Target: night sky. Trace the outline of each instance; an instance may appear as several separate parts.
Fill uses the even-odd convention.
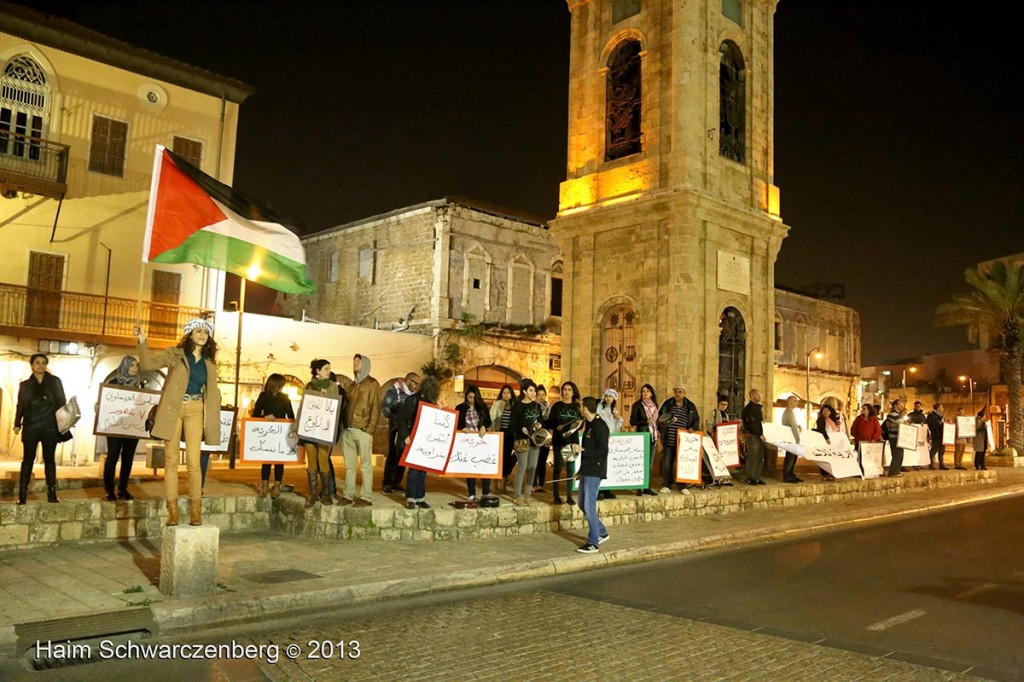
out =
[[[389,0],[354,2],[118,2],[26,0],[22,3],[165,55],[247,82],[258,92],[242,105],[234,185],[243,192],[303,218],[306,233],[442,196],[463,196],[549,219],[557,210],[558,185],[565,174],[569,16],[564,0]],[[961,272],[979,261],[1023,251],[1021,73],[1013,39],[992,30],[1011,17],[998,7],[940,9],[932,2],[781,0],[775,22],[776,184],[781,187],[783,220],[792,228],[776,267],[777,283],[797,287],[822,281],[845,284],[847,300],[862,316],[863,363],[966,348],[964,329],[935,329],[931,319],[935,306],[965,287]]]

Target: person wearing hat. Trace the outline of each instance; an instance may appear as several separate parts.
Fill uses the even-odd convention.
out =
[[[604,420],[609,429],[609,433],[616,433],[622,430],[623,419],[616,410],[617,402],[619,396],[616,390],[612,388],[607,388],[602,395],[601,402],[597,409],[597,413],[600,418]],[[616,495],[611,490],[605,490],[598,493],[598,499],[615,499]]]
[[[675,481],[675,472],[677,433],[680,428],[692,431],[699,430],[700,419],[698,411],[694,403],[686,397],[686,388],[679,383],[673,389],[673,396],[665,401],[660,408],[658,422],[666,432],[663,439],[664,447],[663,486],[660,493],[671,493],[671,487]],[[689,494],[688,487],[683,484],[678,484],[679,490],[685,494]]]
[[[200,454],[203,441],[212,444],[220,444],[220,413],[221,397],[217,382],[216,346],[212,322],[197,317],[185,325],[182,336],[177,345],[154,354],[149,347],[141,327],[135,326],[140,367],[144,370],[154,370],[167,367],[168,371],[156,412],[151,436],[165,440],[165,490],[168,515],[167,526],[175,526],[179,524],[178,497],[178,468],[180,460],[180,443],[184,434],[186,461],[189,485],[189,524],[195,526],[202,525]]]
[[[381,413],[389,421],[388,442],[388,450],[384,466],[382,481],[382,492],[388,494],[395,492],[405,492],[401,485],[405,470],[399,463],[404,446],[398,442],[396,417],[401,404],[418,390],[420,383],[420,376],[414,372],[409,372],[404,379],[399,379],[393,382],[391,386],[385,393],[381,403]]]

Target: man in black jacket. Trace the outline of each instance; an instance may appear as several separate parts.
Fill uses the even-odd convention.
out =
[[[749,401],[742,411],[741,419],[745,438],[747,483],[751,485],[766,485],[761,478],[761,473],[764,457],[763,415],[761,403],[761,394],[759,390],[753,388],[749,393]]]
[[[937,460],[939,470],[948,470],[944,463],[944,453],[945,447],[943,443],[944,419],[944,406],[940,403],[936,403],[931,412],[927,415],[926,420],[931,439],[930,448],[930,460],[929,469],[935,469]]]
[[[664,459],[662,472],[663,482],[661,493],[669,493],[675,480],[677,433],[679,429],[695,431],[700,429],[700,423],[699,414],[695,404],[686,397],[686,389],[682,385],[678,385],[673,388],[673,397],[664,402],[659,411],[659,423],[667,414],[670,418],[667,424],[663,426],[664,434],[662,439]],[[679,490],[685,494],[689,494],[688,485],[678,484]]]
[[[580,468],[575,478],[581,482],[578,494],[578,505],[587,518],[589,528],[587,541],[576,550],[581,553],[595,553],[599,551],[599,545],[610,538],[598,515],[596,502],[600,483],[607,475],[608,450],[610,434],[608,427],[604,420],[597,417],[598,399],[588,396],[582,400],[582,414],[586,421],[583,431],[582,445],[571,445],[574,450],[580,452]]]

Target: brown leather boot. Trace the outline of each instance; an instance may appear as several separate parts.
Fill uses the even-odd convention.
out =
[[[268,495],[269,482],[265,480],[261,482],[261,487],[259,493],[259,498],[264,498]]]
[[[280,497],[281,491],[281,483],[276,481],[275,481],[272,486],[270,494],[271,498],[276,499]]]
[[[166,525],[169,526],[175,526],[179,525],[179,510],[177,500],[168,500],[166,504],[167,504],[168,517]]]
[[[189,526],[202,526],[202,521],[201,515],[202,509],[202,499],[189,499]]]

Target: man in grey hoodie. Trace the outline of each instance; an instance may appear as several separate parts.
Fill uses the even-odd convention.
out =
[[[381,417],[381,388],[379,382],[370,375],[371,363],[368,357],[356,354],[353,359],[353,374],[356,380],[348,391],[349,399],[346,414],[346,428],[342,441],[346,469],[343,505],[353,500],[358,507],[372,504],[373,471],[372,466],[372,454],[373,436]],[[357,463],[361,463],[361,471],[362,479],[358,498],[356,498]]]

